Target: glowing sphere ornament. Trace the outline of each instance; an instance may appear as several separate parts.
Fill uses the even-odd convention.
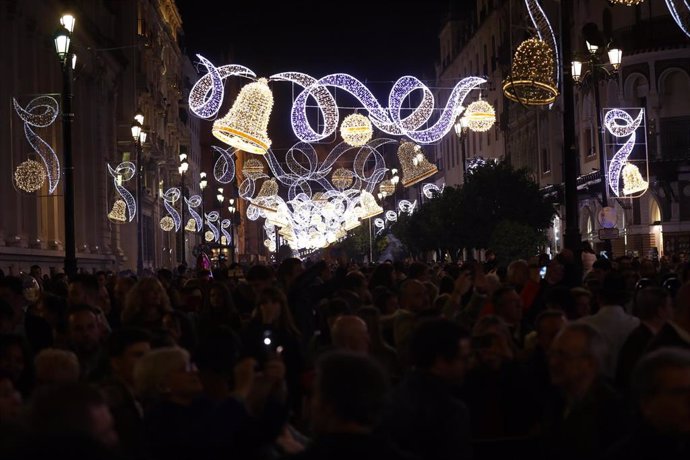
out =
[[[34,192],[42,188],[46,179],[45,167],[40,163],[34,160],[29,159],[19,164],[16,169],[14,174],[15,184],[21,190],[30,193]]]
[[[273,96],[265,78],[260,78],[258,81],[245,85],[241,90],[227,115],[213,123],[212,134],[221,141],[240,150],[257,154],[265,154],[271,144],[267,131],[268,124],[273,105]]]
[[[379,187],[379,191],[383,197],[389,196],[393,194],[395,191],[395,184],[390,180],[385,180],[380,183]]]
[[[108,214],[108,218],[111,222],[119,224],[127,222],[126,211],[126,204],[124,200],[118,198],[113,204],[112,210]]]
[[[175,226],[175,224],[171,216],[166,216],[161,219],[160,224],[160,228],[164,231],[168,232],[172,230]]]
[[[264,172],[264,168],[263,164],[259,159],[255,158],[248,158],[244,163],[242,168],[242,172],[244,176],[251,179],[255,179]]]
[[[555,68],[553,51],[547,43],[537,38],[530,38],[519,45],[514,56],[509,77],[503,83],[503,91],[505,96],[512,101],[529,106],[549,105],[554,102],[559,93],[554,78]]]
[[[359,147],[364,145],[372,138],[373,132],[372,125],[368,118],[360,114],[355,113],[347,116],[343,121],[340,129],[341,135],[345,143],[354,147]]]
[[[351,186],[353,182],[354,177],[354,173],[347,169],[341,167],[334,172],[332,176],[332,182],[334,186],[339,190],[343,190]]]
[[[494,108],[486,100],[478,100],[471,103],[467,108],[463,116],[467,119],[468,127],[471,130],[475,132],[483,132],[487,131],[495,124],[496,116]]]
[[[204,238],[206,242],[210,242],[214,241],[215,237],[213,232],[209,231],[206,231],[204,235]]]

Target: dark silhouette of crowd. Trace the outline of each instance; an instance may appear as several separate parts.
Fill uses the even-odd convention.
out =
[[[0,459],[76,458],[158,460],[191,459],[484,459],[505,458],[560,459],[690,459],[690,264],[681,258],[650,260],[624,256],[612,261],[588,257],[585,265],[566,249],[553,258],[541,256],[501,266],[494,256],[484,263],[472,260],[457,263],[391,262],[367,265],[329,258],[312,262],[291,258],[274,265],[232,266],[210,270],[162,269],[136,277],[132,272],[44,276],[36,265],[27,274],[0,277]]]

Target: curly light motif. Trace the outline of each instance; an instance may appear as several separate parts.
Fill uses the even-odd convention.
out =
[[[220,224],[221,231],[224,237],[225,237],[226,245],[231,244],[232,244],[232,238],[231,234],[226,230],[231,227],[232,222],[228,219],[223,219]]]
[[[413,202],[411,202],[407,200],[402,200],[398,203],[398,207],[401,213],[404,213],[408,215],[412,215],[417,205],[417,199]]]
[[[213,242],[218,242],[220,238],[220,233],[217,222],[219,221],[219,213],[216,211],[212,211],[205,214],[206,219],[206,223],[212,234],[212,239],[208,240],[208,230],[205,234],[205,240],[208,242],[215,241]]]
[[[214,165],[214,176],[217,182],[224,184],[232,182],[235,176],[235,165],[233,157],[236,151],[229,151],[232,149],[223,149],[216,146],[212,146],[213,149],[220,154]]]
[[[185,198],[184,199],[187,205],[190,214],[194,222],[194,229],[188,229],[188,231],[193,232],[201,232],[203,228],[203,224],[202,217],[196,212],[195,208],[200,207],[202,203],[202,199],[200,195],[192,195],[189,199]]]
[[[114,170],[108,163],[107,168],[109,173],[113,179],[114,187],[122,199],[126,204],[129,217],[129,222],[132,222],[136,215],[137,209],[136,199],[121,183],[131,180],[135,176],[136,170],[136,165],[132,162],[121,162]]]
[[[620,196],[620,182],[621,172],[634,148],[636,139],[636,131],[644,119],[644,109],[641,109],[638,115],[634,120],[628,112],[620,109],[612,109],[605,114],[604,121],[604,125],[607,131],[617,138],[629,136],[623,145],[613,156],[610,162],[608,170],[608,185],[616,196]],[[616,120],[622,120],[624,124],[618,124]]]
[[[426,198],[429,199],[442,194],[445,187],[445,183],[439,188],[436,184],[432,183],[428,183],[423,185],[422,190],[423,193]]]
[[[555,87],[558,88],[560,85],[560,68],[559,55],[557,43],[553,29],[549,21],[538,0],[524,0],[531,20],[537,31],[537,34],[540,39],[548,44],[553,54],[553,59],[555,63],[554,72]],[[640,0],[626,0],[629,1],[642,1]]]
[[[40,96],[33,99],[27,104],[26,108],[21,107],[17,100],[13,97],[13,104],[15,111],[19,117],[24,123],[24,130],[26,139],[36,153],[41,159],[45,167],[45,176],[47,176],[49,188],[49,193],[53,193],[56,189],[60,179],[60,162],[52,147],[41,138],[32,128],[44,128],[50,126],[56,119],[59,113],[59,106],[57,101],[53,97],[47,96]]]
[[[665,0],[668,8],[674,20],[684,33],[690,38],[690,2],[687,0]]]
[[[174,207],[174,203],[178,201],[181,195],[180,189],[174,187],[167,190],[161,197],[164,201],[164,206],[168,212],[171,219],[173,220],[175,232],[179,231],[181,224],[181,218],[179,213]]]
[[[190,92],[188,100],[190,109],[194,114],[201,118],[207,119],[216,116],[221,106],[224,96],[224,80],[231,76],[238,76],[252,79],[257,76],[249,69],[240,65],[226,65],[216,68],[212,63],[202,56],[197,54],[201,64],[207,69],[208,73],[201,77],[195,84]]]

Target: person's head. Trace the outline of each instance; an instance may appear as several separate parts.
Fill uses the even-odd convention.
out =
[[[172,286],[173,280],[173,274],[171,270],[167,269],[159,269],[156,273],[157,278],[161,283],[164,289],[168,289]]]
[[[299,333],[296,327],[291,313],[288,304],[286,296],[280,289],[274,287],[270,287],[261,291],[257,298],[257,308],[256,313],[261,321],[265,324],[271,324],[283,331],[297,335]]]
[[[15,386],[23,384],[27,378],[31,373],[31,360],[29,348],[26,340],[22,335],[15,334],[0,335],[0,369],[8,373],[12,378]]]
[[[112,416],[108,407],[100,392],[92,386],[82,383],[70,383],[58,385],[49,385],[39,388],[32,397],[28,409],[27,417],[28,427],[31,432],[38,435],[63,437],[78,435],[85,435],[109,447],[115,447],[118,442],[118,436],[115,430]]]
[[[7,334],[12,333],[15,329],[15,320],[14,322],[15,313],[14,309],[4,300],[0,299],[0,334]]]
[[[30,268],[30,275],[37,279],[42,279],[42,270],[40,266],[38,265],[32,265]]]
[[[496,315],[486,315],[479,319],[475,324],[472,330],[472,347],[475,353],[476,358],[479,364],[490,369],[496,370],[500,368],[504,362],[513,360],[516,354],[516,350],[512,340],[508,326],[504,319]]]
[[[677,292],[674,301],[674,320],[683,326],[688,331],[690,331],[690,282],[680,287]]]
[[[620,272],[611,271],[604,276],[601,287],[598,293],[599,299],[599,304],[603,306],[610,305],[616,305],[623,306],[626,302],[628,297],[627,293],[625,277]]]
[[[409,311],[417,313],[426,310],[430,307],[427,291],[423,283],[416,279],[409,278],[403,282],[400,288],[400,295],[399,299],[400,303],[400,307]]]
[[[591,306],[592,294],[590,290],[582,287],[575,287],[570,290],[574,302],[572,311],[565,310],[567,318],[572,320],[588,316],[591,312]]]
[[[22,398],[21,394],[16,388],[11,375],[7,372],[1,369],[0,370],[0,426],[12,423],[17,422],[20,416],[22,408]]]
[[[21,278],[14,276],[6,276],[0,279],[0,300],[3,300],[13,307],[17,311],[22,309],[27,303],[27,301],[23,294],[23,284]]]
[[[526,260],[519,259],[512,262],[508,265],[507,270],[506,282],[511,285],[519,287],[524,286],[529,279],[530,275],[529,266]]]
[[[569,288],[560,285],[551,287],[546,293],[545,298],[546,309],[560,310],[566,313],[566,315],[573,315],[575,310],[575,300]]]
[[[114,287],[113,291],[115,300],[120,308],[121,308],[125,305],[125,301],[128,294],[133,288],[137,281],[133,277],[127,276],[120,276],[116,278]]]
[[[127,296],[124,309],[122,313],[122,320],[124,324],[138,327],[155,328],[159,328],[164,313],[172,310],[170,300],[165,290],[158,279],[154,277],[149,277],[140,279],[129,292]]]
[[[417,280],[421,282],[430,281],[432,272],[430,268],[426,263],[417,261],[410,264],[408,271],[408,278]]]
[[[538,315],[535,321],[535,327],[537,343],[542,350],[548,352],[555,338],[565,325],[566,323],[566,319],[563,312],[559,310],[545,310]]]
[[[389,263],[385,263],[377,265],[371,276],[369,287],[372,291],[378,287],[382,287],[388,289],[394,289],[396,283],[394,269],[393,265]]]
[[[609,352],[606,342],[600,334],[592,327],[586,324],[578,323],[571,323],[564,327],[554,340],[549,351],[549,367],[552,383],[563,390],[568,394],[574,394],[581,395],[587,390],[600,374],[603,365]]]
[[[399,302],[398,295],[394,292],[386,288],[380,286],[374,289],[373,294],[374,306],[384,315],[388,315],[393,313],[399,309]]]
[[[330,331],[338,317],[351,314],[352,310],[347,302],[343,298],[335,297],[329,300],[323,299],[319,305],[319,316],[322,322],[320,326],[322,334],[325,333],[330,335]]]
[[[67,301],[70,306],[87,304],[94,307],[99,305],[99,286],[97,277],[95,275],[85,274],[80,274],[69,280],[68,293]]]
[[[336,319],[331,330],[332,343],[336,348],[348,350],[353,352],[367,354],[370,348],[370,339],[367,325],[364,320],[357,316],[351,315],[344,315]]]
[[[115,376],[131,386],[134,386],[134,381],[133,374],[136,363],[147,353],[151,350],[151,345],[152,337],[148,332],[142,329],[130,328],[123,328],[113,332],[108,339],[105,347],[109,360],[111,372]]]
[[[508,285],[504,285],[495,290],[492,299],[495,313],[510,325],[515,325],[519,324],[522,318],[523,303],[521,298],[513,286]]]
[[[446,319],[429,319],[420,322],[412,333],[409,346],[410,356],[412,365],[418,370],[430,373],[446,381],[453,383],[460,383],[465,375],[470,353],[470,344],[469,335],[458,324]]]
[[[297,258],[286,258],[281,263],[277,272],[278,279],[282,285],[288,291],[297,277],[304,272],[304,267],[301,260]]]
[[[673,318],[673,303],[671,297],[667,291],[659,287],[646,287],[635,293],[635,301],[634,312],[642,321],[655,322],[663,323]]]
[[[256,294],[258,294],[265,289],[273,286],[275,279],[274,272],[272,268],[266,265],[254,265],[247,270],[246,279],[248,283],[249,283]]]
[[[166,400],[182,405],[189,405],[202,391],[202,386],[198,376],[196,367],[190,359],[190,355],[185,349],[177,347],[161,347],[147,353],[138,360],[134,368],[134,380],[136,392],[140,395],[143,400],[152,402]]]
[[[79,379],[80,373],[80,365],[77,357],[73,352],[65,350],[53,348],[47,348],[40,351],[34,359],[35,375],[37,385],[76,383]]]
[[[548,263],[546,273],[544,278],[549,284],[553,285],[561,283],[563,281],[565,274],[565,267],[563,263],[560,258],[554,258]]]
[[[348,272],[342,284],[342,288],[356,293],[363,305],[371,303],[371,294],[368,288],[366,276],[360,271],[354,270],[349,272]]]
[[[76,304],[71,306],[68,312],[68,332],[69,340],[73,348],[79,352],[92,352],[99,348],[102,337],[96,310],[88,304]]]
[[[311,412],[313,429],[319,433],[339,433],[368,431],[374,428],[380,420],[384,407],[385,397],[389,389],[388,379],[378,363],[368,356],[339,350],[324,354],[317,362],[314,393],[311,399]]]
[[[228,314],[235,311],[235,307],[231,292],[225,283],[218,282],[214,282],[210,285],[207,305],[205,306],[204,310],[219,314]]]
[[[634,369],[631,382],[633,394],[639,406],[640,411],[646,422],[659,432],[666,434],[686,436],[690,435],[690,351],[674,348],[663,348],[642,357]]]

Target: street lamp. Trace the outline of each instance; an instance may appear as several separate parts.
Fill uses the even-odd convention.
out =
[[[461,146],[461,155],[463,178],[463,184],[466,179],[466,171],[467,167],[466,162],[466,150],[465,145],[468,129],[469,131],[469,121],[466,116],[461,116],[456,122],[454,127],[456,134],[460,140]]]
[[[220,205],[222,205],[223,201],[224,201],[223,188],[218,188],[218,192],[216,196],[217,199]]]
[[[142,145],[145,142],[147,135],[143,128],[143,124],[144,116],[139,113],[137,113],[131,126],[131,133],[135,145],[137,176],[136,196],[137,210],[137,273],[140,277],[143,273],[143,261],[144,257],[143,250],[143,220],[141,212],[141,206],[143,178],[143,166],[141,157]]]
[[[178,169],[181,179],[181,216],[181,221],[185,223],[185,175],[188,170],[189,166],[187,153],[185,152],[185,148],[181,146],[180,148],[179,159],[180,165],[179,163]],[[185,243],[186,236],[183,230],[181,233],[182,242],[181,255],[181,262],[186,262],[186,241]]]
[[[231,255],[231,263],[235,262],[235,214],[237,210],[235,204],[235,200],[231,198],[229,201],[229,205],[227,208],[230,214],[231,228],[231,240],[229,243]]]
[[[594,93],[596,115],[595,120],[596,124],[595,129],[598,148],[601,195],[601,204],[602,208],[608,207],[608,194],[606,176],[606,154],[602,140],[601,101],[600,103],[599,85],[600,81],[613,78],[620,67],[622,60],[622,49],[607,46],[603,48],[587,40],[586,44],[588,52],[582,61],[574,60],[571,64],[571,75],[575,84],[580,88],[590,81],[593,87]],[[610,259],[612,250],[610,240],[604,240],[604,249]],[[603,58],[604,54],[608,55],[608,63],[604,62]]]
[[[62,66],[63,86],[62,102],[64,175],[65,185],[64,192],[65,224],[65,249],[64,270],[68,278],[73,278],[77,273],[76,242],[75,234],[74,183],[74,169],[72,151],[72,123],[75,115],[72,110],[73,88],[73,71],[76,64],[76,55],[70,52],[70,46],[76,20],[71,14],[64,14],[60,20],[61,26],[54,38],[56,53]]]

